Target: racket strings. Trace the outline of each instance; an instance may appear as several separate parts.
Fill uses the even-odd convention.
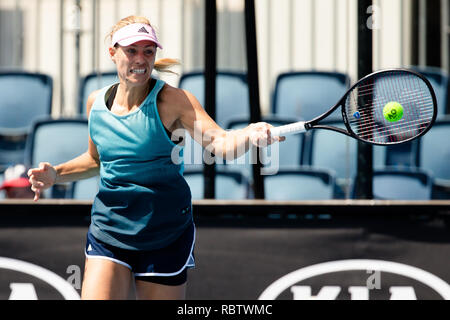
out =
[[[386,138],[393,137],[400,134],[404,134],[404,138],[418,135],[424,130],[426,129],[429,123],[428,119],[422,119],[412,122],[407,126],[396,127],[388,128],[381,126],[375,126],[362,129],[358,134],[362,139],[367,140],[372,138],[374,142],[380,139],[382,141],[386,141],[385,137]]]
[[[358,106],[358,111],[363,112],[374,110],[373,105],[378,105],[383,104],[380,106],[384,106],[389,101],[383,100],[378,100],[374,99],[373,102]],[[423,111],[424,109],[429,108],[433,109],[433,101],[431,97],[428,99],[421,101],[423,104]],[[402,102],[411,103],[416,102],[418,98],[413,97],[406,99],[402,99]]]
[[[433,98],[428,88],[422,79],[413,74],[407,73],[400,71],[385,73],[378,76],[373,77],[356,87],[348,96],[346,104],[347,115],[351,115],[358,111],[358,118],[354,119],[350,118],[348,122],[353,132],[364,140],[377,143],[396,142],[406,140],[421,133],[430,125],[434,115],[435,108]],[[404,117],[397,122],[388,122],[383,115],[383,109],[386,104],[392,101],[400,103],[404,109]]]
[[[414,132],[413,136],[418,134],[427,128],[425,127],[421,126],[429,123],[428,119],[419,120],[411,122],[409,126],[393,127],[389,128],[381,126],[375,126],[367,128],[363,128],[368,130],[365,130],[358,132],[359,136],[364,139],[368,139],[374,132],[376,137],[380,139],[385,138],[391,137],[393,135],[398,135],[398,134]],[[409,129],[405,131],[398,131],[404,129]]]

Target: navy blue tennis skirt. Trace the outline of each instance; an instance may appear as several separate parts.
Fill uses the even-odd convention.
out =
[[[147,250],[128,250],[112,246],[97,239],[88,231],[85,252],[86,258],[97,258],[106,259],[117,263],[127,267],[131,270],[136,279],[151,282],[168,285],[180,285],[186,282],[187,276],[187,268],[193,268],[195,265],[194,255],[195,235],[195,225],[191,224],[179,238],[168,246],[160,249],[145,251]]]

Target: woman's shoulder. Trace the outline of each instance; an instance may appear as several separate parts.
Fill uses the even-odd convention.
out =
[[[165,103],[169,103],[173,105],[179,105],[185,103],[186,99],[187,92],[185,90],[172,86],[169,84],[165,83],[159,94],[159,100]]]
[[[98,89],[90,93],[88,97],[86,105],[87,115],[89,116],[90,111],[95,101],[100,93],[101,93],[102,89]]]
[[[179,88],[172,86],[169,84],[165,83],[163,87],[160,92],[159,97],[160,101],[162,101],[176,105],[182,106],[186,106],[186,104],[191,104],[191,100],[195,98],[192,93],[184,89]]]

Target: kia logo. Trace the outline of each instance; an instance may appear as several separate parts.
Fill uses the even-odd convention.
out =
[[[273,282],[270,286],[265,289],[259,297],[260,300],[275,300],[284,292],[290,290],[292,297],[296,300],[305,300],[312,299],[325,300],[336,299],[342,290],[341,286],[323,286],[317,295],[313,296],[311,293],[311,287],[307,286],[297,285],[301,282],[314,277],[323,276],[334,272],[363,271],[373,270],[364,286],[355,286],[347,288],[351,299],[368,299],[370,290],[374,290],[381,280],[377,278],[377,273],[383,272],[397,275],[417,281],[431,289],[445,300],[450,300],[450,286],[447,282],[424,270],[404,264],[389,261],[377,260],[341,260],[322,263],[306,267],[292,272]],[[410,286],[390,286],[389,291],[391,300],[401,300],[416,299],[414,287]]]
[[[79,300],[80,297],[77,291],[64,279],[55,273],[36,265],[16,259],[0,257],[0,269],[10,270],[28,275],[40,279],[52,287],[61,294],[64,299],[69,300]],[[37,300],[37,295],[33,283],[18,283],[10,282],[10,289],[11,292],[9,296],[9,300]]]

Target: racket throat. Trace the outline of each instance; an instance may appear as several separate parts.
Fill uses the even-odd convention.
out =
[[[312,128],[312,124],[308,122],[307,121],[304,125],[305,131],[307,131],[311,129]]]

